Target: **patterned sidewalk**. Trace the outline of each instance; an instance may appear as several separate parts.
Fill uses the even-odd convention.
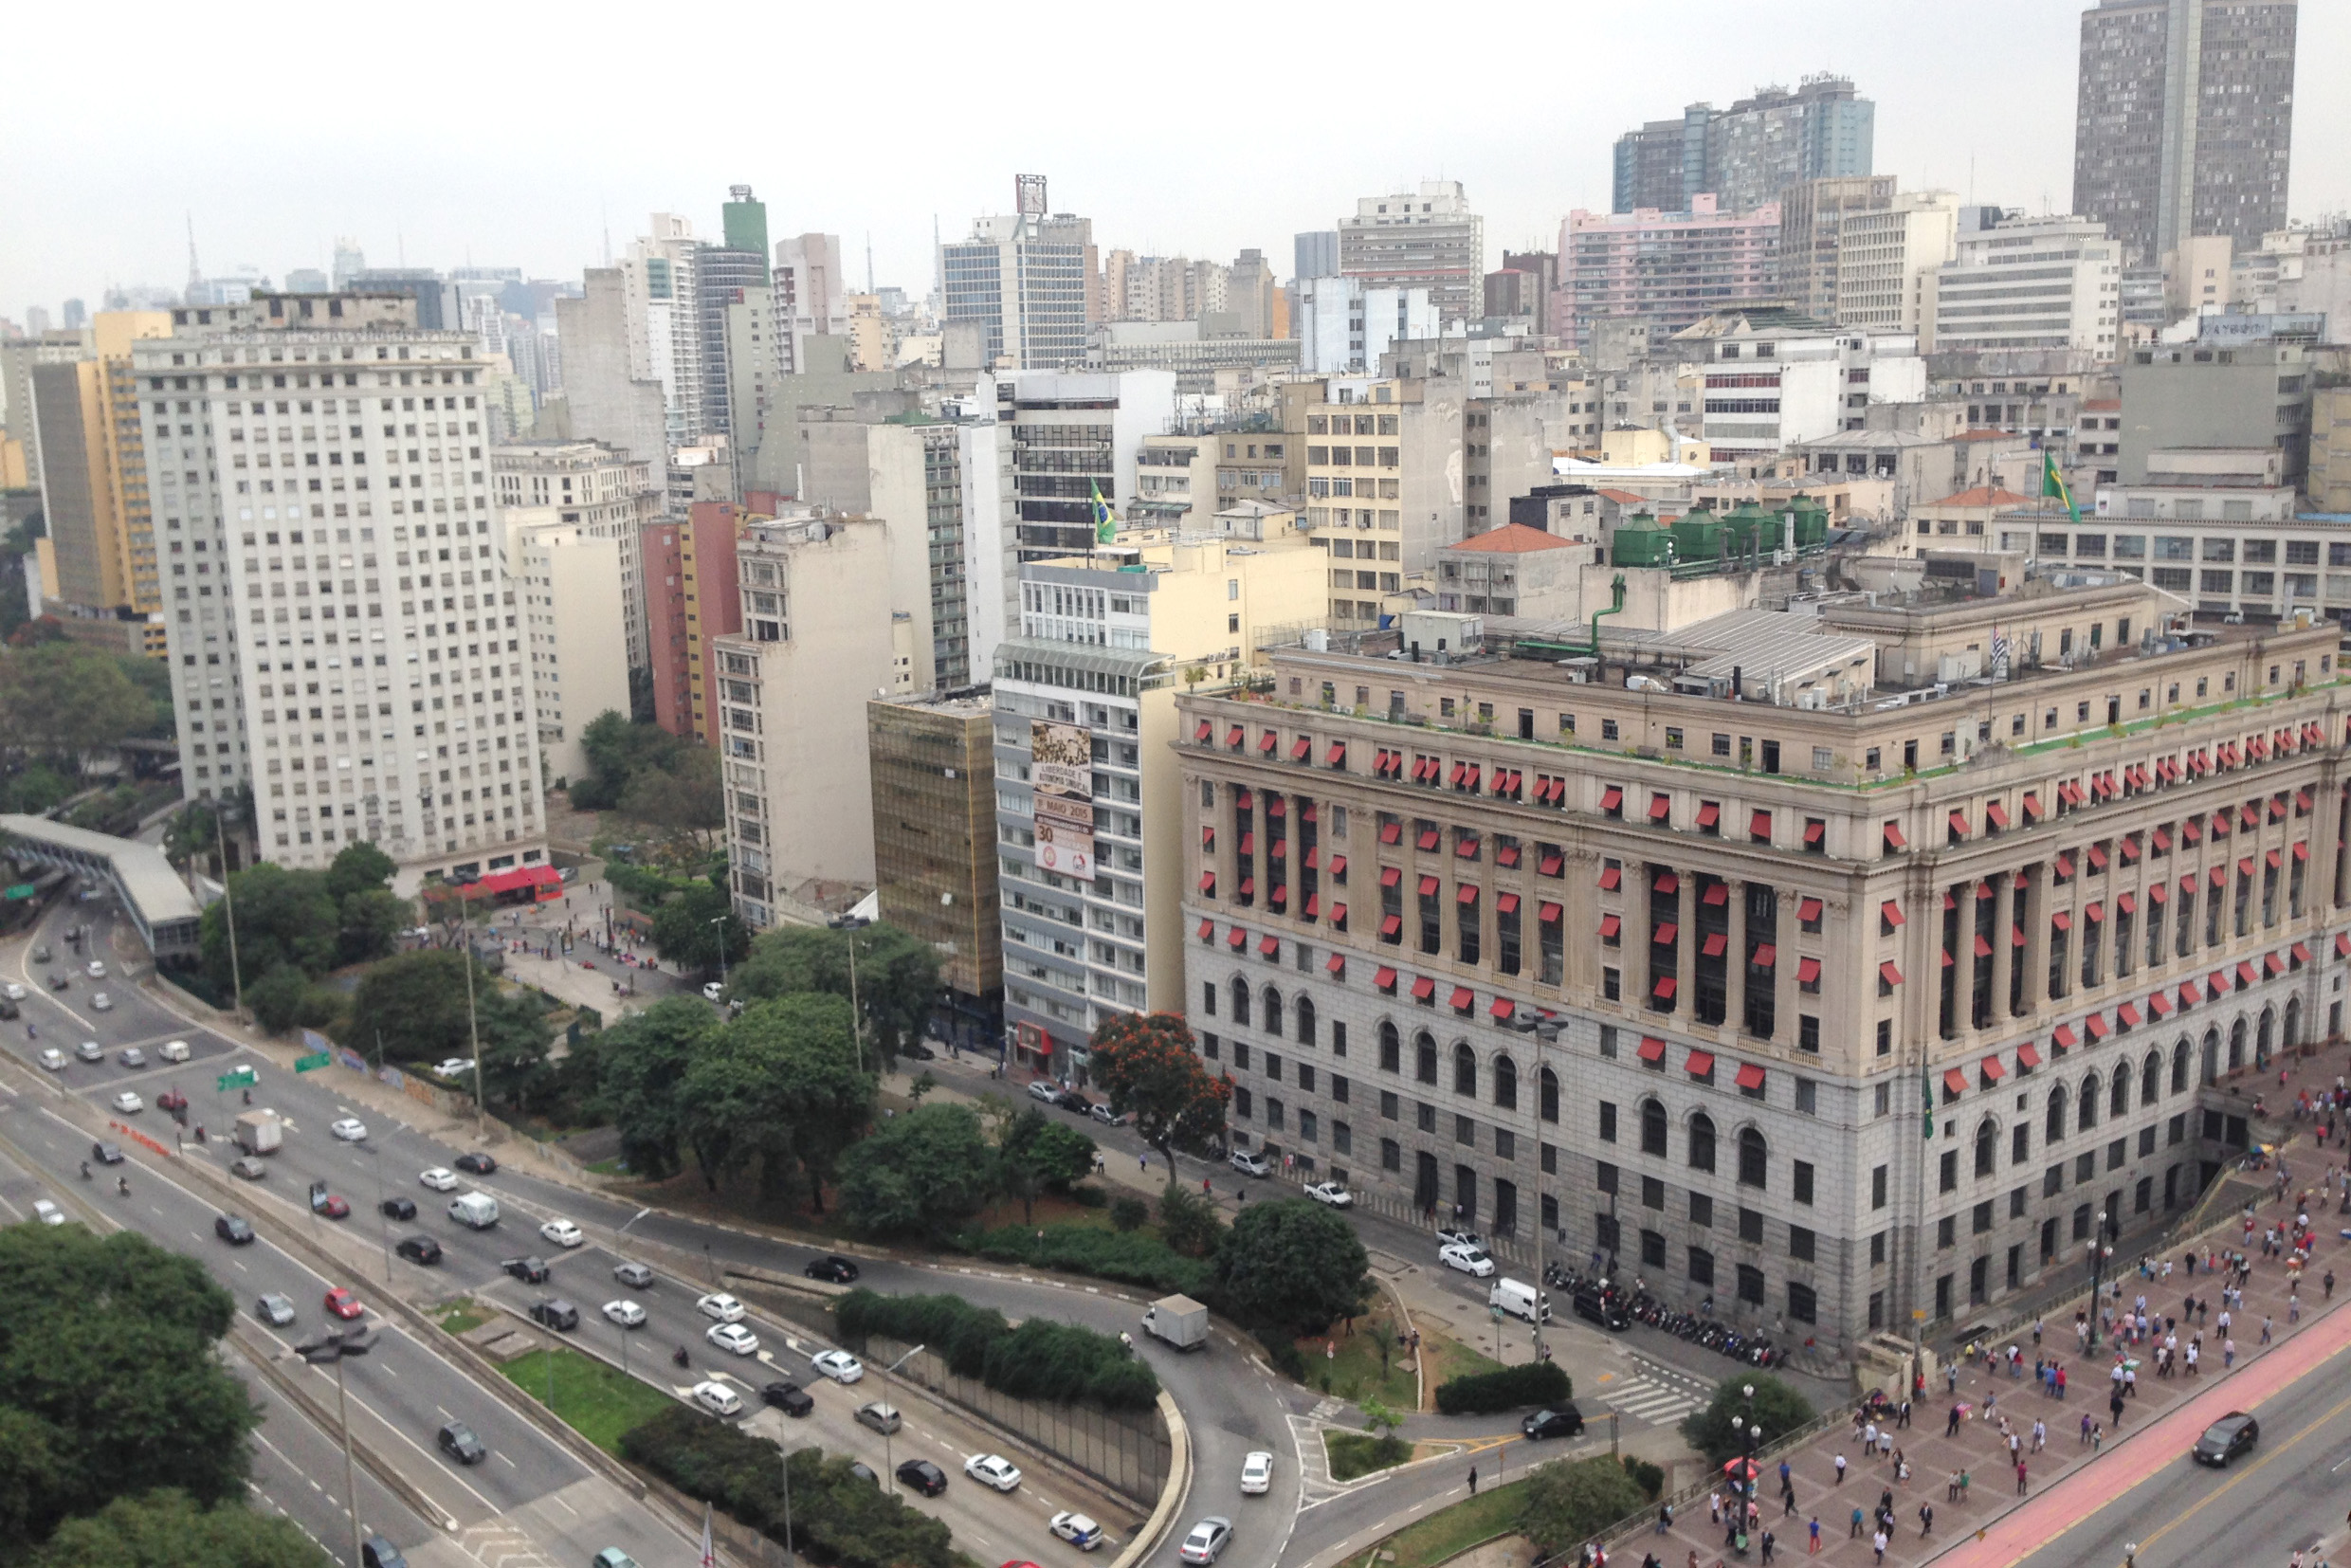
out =
[[[2037,1348],[2029,1323],[2015,1334],[2021,1377],[1988,1371],[1982,1359],[1957,1368],[1956,1388],[1940,1373],[1914,1405],[1910,1426],[1890,1431],[1877,1454],[1865,1453],[1861,1424],[1840,1425],[1785,1458],[1795,1507],[1784,1504],[1777,1461],[1766,1464],[1761,1482],[1762,1527],[1774,1536],[1773,1561],[1802,1559],[1808,1568],[1873,1568],[1880,1560],[1872,1539],[1882,1504],[1894,1515],[1882,1562],[1903,1568],[1923,1563],[2085,1468],[2104,1448],[2232,1378],[2223,1340],[2233,1340],[2235,1372],[2259,1365],[2269,1350],[2325,1322],[2326,1331],[2287,1359],[2298,1362],[2351,1340],[2351,1315],[2337,1315],[2351,1291],[2351,1242],[2344,1241],[2326,1176],[2345,1159],[2343,1127],[2321,1149],[2311,1121],[2294,1121],[2282,1154],[2291,1182],[2285,1202],[2271,1184],[2257,1206],[2249,1240],[2240,1210],[2232,1210],[2195,1241],[2196,1272],[2185,1272],[2186,1246],[2175,1246],[2142,1275],[2138,1255],[2118,1252],[2120,1293],[2108,1305],[2126,1311],[2142,1294],[2151,1324],[2149,1343],[2125,1350],[2137,1362],[2136,1395],[2124,1396],[2119,1421],[2111,1406],[2116,1348],[2102,1323],[2095,1354],[2078,1352],[2074,1312],[2088,1304],[2087,1288],[2046,1313]],[[1633,1568],[1649,1553],[1666,1568],[1703,1568],[1738,1560],[1704,1497],[1682,1509],[1670,1532],[1625,1537],[1611,1553],[1612,1563]],[[2244,1093],[2285,1106],[2302,1087],[2316,1094],[2351,1070],[2351,1048],[2334,1042],[2290,1065],[2282,1089],[2274,1063],[2268,1076],[2238,1079]],[[2310,1189],[2311,1254],[2299,1289],[2299,1322],[2290,1322],[2287,1259],[2261,1255],[2262,1230],[2294,1222],[2295,1196]],[[2202,1335],[2199,1375],[2158,1376],[2156,1350],[2168,1319],[2177,1319],[2182,1362],[2192,1334]],[[2204,1256],[2230,1250],[2244,1251],[2251,1267],[2240,1305],[2223,1295],[2233,1275],[2206,1272]],[[2035,1380],[2035,1354],[2055,1359],[2068,1373],[2066,1395],[2058,1399]],[[2000,1423],[2016,1434],[2026,1473],[2021,1484]],[[2190,1295],[2204,1304],[2193,1327],[2182,1314]],[[1746,1563],[1764,1560],[1760,1533],[1751,1539]],[[1896,1452],[1909,1468],[1906,1482],[1896,1475]],[[2322,1281],[2332,1270],[2340,1286],[2330,1292]]]

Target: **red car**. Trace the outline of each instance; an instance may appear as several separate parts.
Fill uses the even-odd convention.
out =
[[[325,1217],[337,1220],[348,1217],[352,1209],[347,1200],[338,1195],[322,1194],[313,1199],[314,1212]]]
[[[156,1097],[155,1104],[168,1113],[182,1111],[187,1108],[189,1102],[185,1094],[175,1089],[168,1089]]]
[[[342,1320],[355,1320],[362,1317],[365,1310],[349,1288],[334,1287],[324,1295],[324,1307],[330,1315]]]

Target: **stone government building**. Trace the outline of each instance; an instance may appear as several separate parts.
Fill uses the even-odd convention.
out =
[[[1441,618],[1470,633],[1444,662],[1415,659],[1392,633],[1274,650],[1272,692],[1179,698],[1190,1017],[1206,1054],[1234,1080],[1233,1140],[1581,1265],[1596,1250],[1656,1292],[1850,1352],[1871,1331],[1961,1318],[2079,1262],[2101,1211],[2129,1237],[2181,1212],[2248,1131],[2212,1085],[2342,1020],[2346,696],[2333,625],[2195,628],[2177,599],[2123,577],[2080,574],[1994,596],[1885,610],[1843,596],[1803,614],[1744,610],[1672,632],[1605,633],[1596,662],[1584,626]]]

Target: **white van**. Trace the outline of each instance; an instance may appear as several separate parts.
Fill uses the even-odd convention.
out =
[[[1496,1282],[1489,1289],[1489,1306],[1533,1323],[1549,1322],[1551,1314],[1546,1295],[1530,1285],[1505,1277]]]
[[[482,1231],[494,1227],[500,1219],[500,1211],[496,1200],[487,1194],[478,1192],[468,1192],[453,1199],[447,1210],[450,1216],[472,1229]]]

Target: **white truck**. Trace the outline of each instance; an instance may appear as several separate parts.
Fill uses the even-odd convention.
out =
[[[1204,1305],[1183,1295],[1173,1295],[1155,1302],[1146,1310],[1139,1323],[1143,1330],[1176,1349],[1186,1351],[1206,1348],[1209,1337],[1209,1313]]]
[[[283,1140],[283,1123],[276,1112],[265,1108],[244,1111],[235,1118],[233,1136],[235,1141],[246,1154],[256,1156],[272,1154],[282,1146]]]
[[[484,1231],[497,1225],[500,1218],[500,1210],[495,1198],[479,1192],[468,1192],[453,1199],[447,1207],[449,1216],[477,1231]]]

